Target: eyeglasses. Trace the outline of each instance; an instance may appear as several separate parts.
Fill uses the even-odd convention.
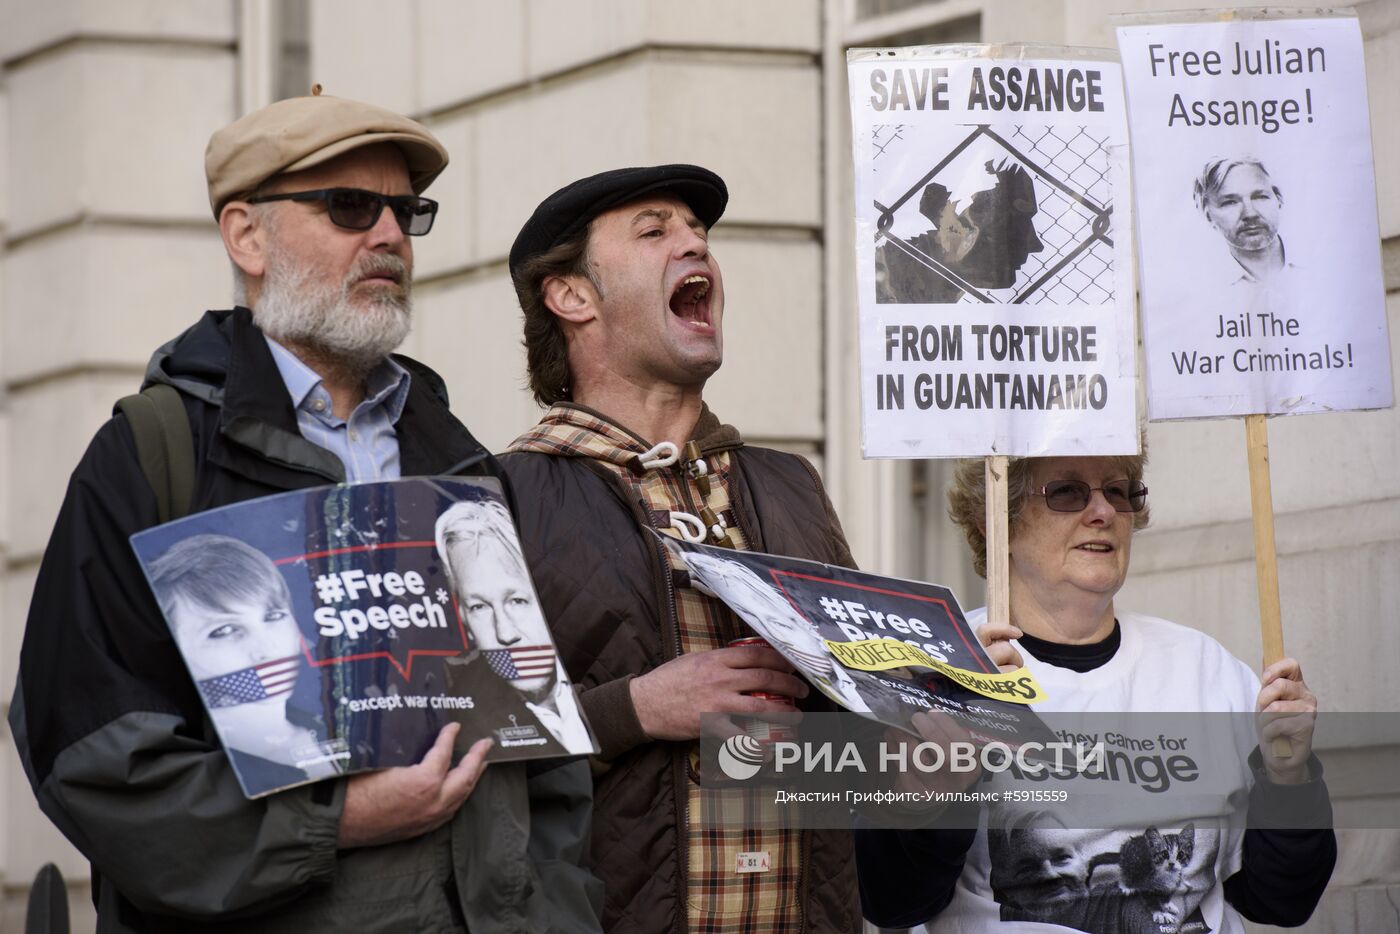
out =
[[[390,208],[402,232],[410,236],[420,236],[428,233],[433,225],[438,206],[437,201],[412,195],[391,196],[354,188],[328,188],[322,189],[259,196],[247,199],[247,203],[254,204],[283,200],[302,202],[324,201],[330,220],[339,227],[354,230],[369,230],[377,223],[385,206]]]
[[[1106,501],[1118,512],[1131,513],[1141,512],[1145,508],[1148,489],[1142,481],[1125,479],[1109,481],[1098,487],[1090,487],[1085,481],[1067,480],[1050,480],[1039,490],[1031,490],[1031,495],[1043,496],[1049,509],[1054,511],[1070,513],[1082,511],[1089,505],[1092,492],[1098,490],[1102,492]]]

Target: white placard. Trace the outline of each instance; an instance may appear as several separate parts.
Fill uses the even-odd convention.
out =
[[[1226,11],[1211,22],[1130,25],[1117,30],[1128,91],[1141,254],[1142,304],[1150,418],[1157,419],[1312,412],[1387,407],[1393,398],[1361,35],[1354,17],[1218,21],[1231,15]]]
[[[1040,47],[945,46],[850,51],[848,61],[853,121],[864,455],[868,457],[1033,456],[1131,453],[1137,451],[1132,252],[1120,70],[1110,53]]]

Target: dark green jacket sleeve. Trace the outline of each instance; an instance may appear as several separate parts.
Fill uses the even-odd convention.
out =
[[[244,798],[131,549],[128,536],[156,523],[154,498],[137,464],[129,428],[116,418],[98,433],[72,478],[36,582],[20,660],[20,671],[10,719],[23,764],[43,810],[93,864],[96,871],[141,910],[198,918],[252,912],[291,898],[307,885],[333,875],[343,783],[311,786],[252,802]]]

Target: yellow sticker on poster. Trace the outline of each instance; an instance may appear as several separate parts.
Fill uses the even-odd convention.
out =
[[[967,689],[988,698],[1021,704],[1034,704],[1045,700],[1047,696],[1028,669],[1023,667],[1012,672],[991,674],[958,668],[931,656],[916,646],[894,639],[884,638],[845,642],[824,640],[826,646],[837,661],[847,668],[873,672],[905,667],[920,667],[934,670]]]

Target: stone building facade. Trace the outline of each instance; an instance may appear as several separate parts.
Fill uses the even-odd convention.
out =
[[[444,204],[435,232],[418,244],[417,321],[408,349],[446,376],[458,411],[487,444],[498,449],[537,417],[524,385],[517,309],[506,272],[506,252],[519,225],[544,194],[575,177],[617,165],[688,161],[715,168],[731,185],[731,208],[712,239],[726,270],[728,361],[708,393],[712,406],[756,440],[809,454],[824,472],[859,561],[871,570],[948,582],[972,606],[982,591],[943,512],[944,462],[866,462],[860,458],[846,47],[1011,40],[1111,47],[1110,13],[1180,6],[1164,0],[713,0],[699,5],[646,0],[0,0],[0,694],[8,701],[32,581],[71,466],[117,397],[136,388],[148,352],[208,308],[229,304],[230,274],[204,196],[201,155],[210,132],[248,110],[321,82],[329,93],[364,99],[419,117],[445,141],[454,161],[430,193]],[[1400,413],[1395,410],[1273,420],[1273,479],[1287,642],[1328,710],[1397,710],[1386,684],[1400,654],[1400,573]],[[1123,604],[1202,626],[1246,660],[1259,657],[1243,428],[1236,420],[1150,426],[1154,527],[1141,535]],[[1400,0],[1356,1],[1364,38],[1392,336],[1400,324]],[[0,930],[19,926],[29,881],[43,861],[57,861],[71,887],[75,931],[92,929],[84,860],[39,815],[8,739],[0,756]],[[1400,847],[1395,834],[1348,832],[1334,888],[1310,930],[1395,930]]]

